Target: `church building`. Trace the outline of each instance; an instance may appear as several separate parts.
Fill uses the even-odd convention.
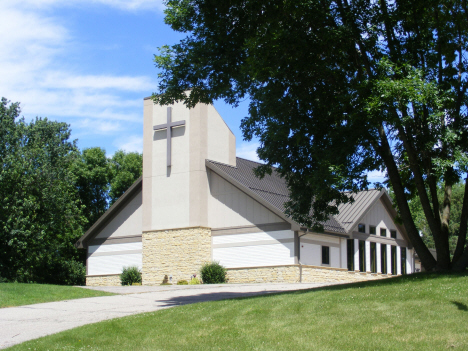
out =
[[[414,269],[414,253],[403,227],[394,222],[396,214],[386,190],[367,190],[354,195],[354,203],[339,206],[339,215],[331,216],[325,224],[323,233],[317,233],[301,226],[285,215],[284,204],[288,199],[288,190],[284,180],[274,172],[261,179],[255,177],[253,171],[259,164],[236,156],[235,136],[212,105],[200,104],[190,110],[181,103],[169,106],[156,106],[149,97],[144,100],[143,159],[143,174],[76,243],[77,248],[87,249],[86,285],[120,285],[119,275],[125,266],[137,266],[142,270],[142,285],[160,285],[166,275],[173,284],[180,280],[189,280],[205,262],[218,261],[228,269],[228,283],[358,281],[412,273]]]

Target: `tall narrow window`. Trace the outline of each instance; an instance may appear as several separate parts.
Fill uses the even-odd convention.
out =
[[[376,249],[376,243],[372,242],[370,244],[370,253],[371,267],[371,271],[372,273],[376,273],[377,272],[377,268]]]
[[[363,223],[359,224],[358,225],[358,230],[360,233],[364,233],[366,232],[365,229],[365,224],[361,224]]]
[[[391,246],[391,273],[394,275],[398,274],[397,273],[397,253],[396,251],[397,247],[395,246]]]
[[[407,273],[406,268],[406,249],[405,247],[401,247],[401,272],[402,274],[406,274]]]
[[[369,233],[372,235],[376,235],[376,226],[369,226]]]
[[[380,236],[382,236],[386,237],[387,235],[386,229],[385,228],[381,228],[380,231]]]
[[[392,238],[396,239],[397,237],[397,231],[395,230],[390,230],[391,238]]]
[[[330,265],[330,248],[327,246],[322,246],[322,264]]]
[[[387,253],[386,246],[385,244],[381,244],[381,270],[382,274],[386,274],[387,272]]]
[[[365,272],[366,270],[366,252],[365,241],[361,240],[359,240],[359,269],[361,272]]]
[[[352,239],[348,239],[347,242],[347,267],[349,271],[354,271],[354,240]]]

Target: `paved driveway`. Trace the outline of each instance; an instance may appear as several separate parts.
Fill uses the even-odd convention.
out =
[[[304,283],[300,284],[235,284],[213,285],[183,286],[158,286],[150,287],[144,286],[92,288],[119,294],[115,296],[97,297],[38,304],[0,309],[0,348],[4,348],[26,341],[80,326],[105,320],[187,304],[206,301],[211,301],[230,298],[312,288],[323,286],[331,284],[313,284]]]

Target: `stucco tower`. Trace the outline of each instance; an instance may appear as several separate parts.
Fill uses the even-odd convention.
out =
[[[212,105],[199,104],[190,110],[181,103],[169,106],[155,105],[151,99],[144,99],[143,163],[143,260],[142,264],[143,284],[160,284],[166,274],[174,282],[183,279],[189,279],[191,275],[197,273],[202,263],[211,260],[211,232],[208,221],[208,207],[209,185],[205,161],[207,159],[235,166],[235,137]]]

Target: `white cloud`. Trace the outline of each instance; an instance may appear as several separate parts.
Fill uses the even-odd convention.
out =
[[[247,159],[252,161],[261,162],[256,152],[257,148],[261,145],[257,142],[242,142],[237,148],[236,152],[236,156],[239,157]]]
[[[133,135],[125,138],[125,140],[120,139],[113,143],[119,149],[121,149],[127,152],[137,152],[142,153],[143,149],[143,139],[141,135]]]
[[[64,89],[114,89],[128,91],[134,91],[138,92],[144,90],[150,90],[155,87],[152,81],[147,77],[142,76],[138,77],[124,76],[119,76],[87,75],[72,75],[67,72],[48,72],[40,86]]]
[[[64,1],[52,0],[0,0],[0,96],[4,96],[12,101],[21,103],[22,112],[28,120],[37,115],[60,120],[73,117],[71,124],[75,135],[107,135],[125,130],[124,122],[141,123],[142,97],[157,85],[148,77],[121,75],[97,75],[89,74],[80,66],[81,71],[66,65],[68,55],[80,55],[79,48],[76,44],[80,40],[66,27],[65,19],[51,16],[50,7],[63,5]],[[65,3],[70,4],[98,3],[119,8],[137,9],[156,4],[152,1],[73,0]]]
[[[11,6],[13,5],[31,8],[37,8],[41,9],[54,7],[77,6],[82,7],[92,5],[103,5],[123,10],[153,10],[162,11],[164,8],[163,0],[66,0],[68,1],[60,0],[1,0],[6,4]]]
[[[386,178],[386,173],[378,170],[374,170],[374,171],[368,173],[367,175],[370,182],[383,182]]]

